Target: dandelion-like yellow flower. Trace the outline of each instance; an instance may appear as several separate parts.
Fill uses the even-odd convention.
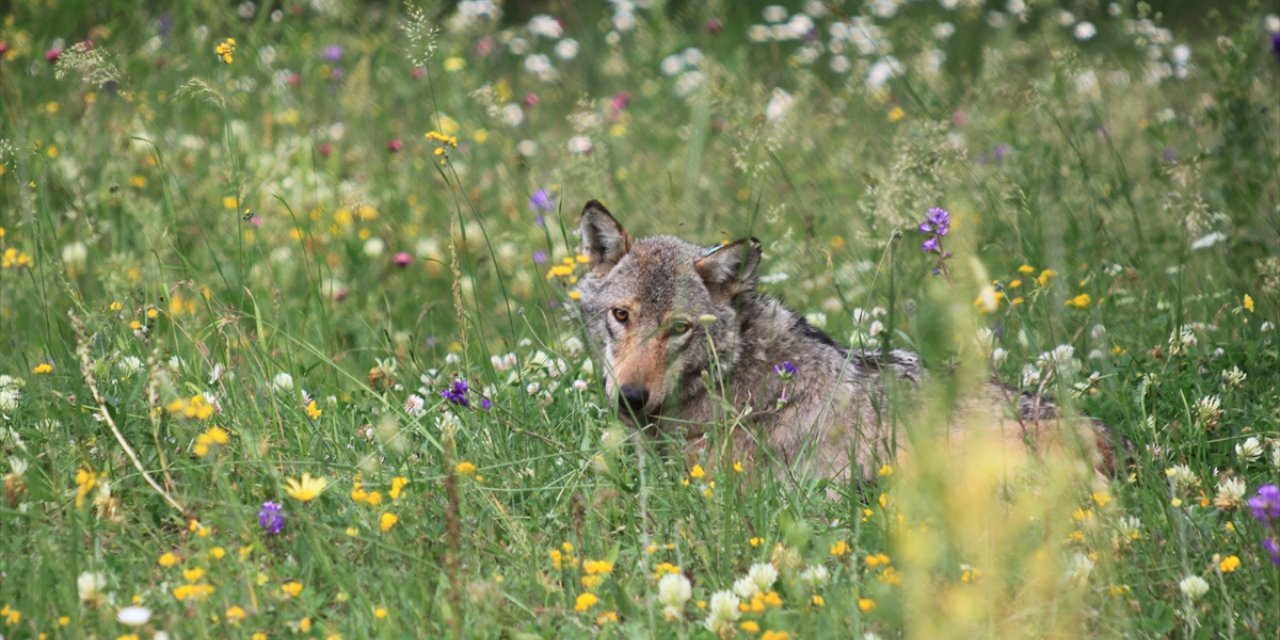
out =
[[[52,373],[54,369],[53,365],[46,363],[42,363],[37,365],[32,369],[33,373],[43,375]]]
[[[305,408],[305,412],[308,417],[313,420],[317,420],[322,416],[323,411],[317,407],[315,400],[314,399],[309,402]]]
[[[1036,268],[1031,265],[1027,264],[1023,264],[1018,268],[1018,272],[1025,276],[1029,276],[1035,273]]]
[[[812,604],[816,607],[821,607],[825,606],[825,599],[820,595],[815,594],[811,600]]]
[[[696,479],[700,479],[705,477],[705,471],[701,465],[695,464],[692,468],[689,474],[691,478]]]
[[[463,461],[455,464],[455,474],[462,476],[474,475],[477,469],[476,465],[468,461]]]
[[[404,487],[409,483],[409,479],[405,477],[395,477],[392,481],[392,485],[389,494],[392,500],[398,500]]]
[[[375,618],[380,619],[384,619],[388,616],[388,612],[386,608],[382,607],[376,607],[373,612]]]
[[[1037,281],[1041,287],[1045,287],[1053,277],[1057,275],[1057,272],[1051,269],[1044,269],[1037,278]]]
[[[326,489],[328,482],[326,478],[314,478],[308,473],[303,473],[301,480],[289,479],[286,482],[286,492],[293,498],[302,502],[308,502],[319,496]]]
[[[302,592],[304,587],[300,581],[290,581],[282,585],[281,588],[284,593],[290,597],[297,597]]]
[[[384,532],[388,531],[395,526],[399,519],[397,516],[389,512],[385,512],[381,515],[379,523],[380,529]]]
[[[613,567],[613,563],[605,560],[587,560],[583,562],[583,570],[587,575],[608,574],[612,572]]]
[[[1241,560],[1235,555],[1230,555],[1223,559],[1219,563],[1219,570],[1223,573],[1231,573],[1237,570],[1241,564]]]
[[[212,585],[204,584],[185,584],[174,588],[172,593],[176,600],[183,601],[196,599],[197,600],[206,598],[212,594],[215,590]]]
[[[599,601],[598,597],[589,592],[580,594],[576,599],[575,604],[575,611],[582,612],[586,611],[598,603]]]
[[[753,547],[759,547],[764,543],[764,539],[762,537],[754,536],[749,539],[749,544]]]
[[[830,554],[835,557],[841,557],[849,553],[850,548],[847,542],[843,540],[841,540],[832,545],[829,550]]]
[[[194,583],[196,582],[205,575],[205,570],[200,567],[196,567],[192,568],[186,569],[183,572],[184,579],[189,583]]]
[[[174,566],[181,561],[180,557],[172,552],[166,552],[160,556],[157,563],[162,567],[167,568]]]
[[[891,123],[896,123],[902,120],[906,117],[906,112],[900,107],[896,106],[888,113],[888,118]]]
[[[790,640],[789,633],[783,631],[765,630],[761,636],[761,640]]]
[[[226,610],[225,617],[228,622],[232,624],[237,624],[247,617],[247,612],[241,607],[233,605]]]
[[[740,623],[740,628],[745,632],[752,634],[759,633],[759,623],[753,620],[748,620]]]
[[[1255,311],[1255,306],[1254,299],[1247,293],[1243,295],[1243,302],[1242,302],[1244,310],[1251,313]]]
[[[227,38],[215,48],[215,52],[218,58],[223,62],[228,65],[232,64],[234,60],[234,56],[237,44],[235,38]]]
[[[77,487],[76,504],[77,508],[82,507],[86,496],[97,486],[98,474],[88,469],[81,469],[76,473],[75,480]]]
[[[1089,293],[1082,293],[1065,301],[1066,306],[1081,310],[1089,308],[1092,299]]]

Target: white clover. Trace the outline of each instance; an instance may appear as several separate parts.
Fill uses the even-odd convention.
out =
[[[749,568],[748,577],[757,587],[759,591],[767,593],[773,586],[778,578],[778,570],[770,563],[756,563]]]
[[[1090,576],[1094,568],[1094,563],[1087,555],[1077,552],[1069,561],[1064,576],[1064,580],[1071,585],[1082,587],[1087,585]]]
[[[1193,488],[1200,485],[1200,479],[1186,464],[1180,464],[1166,469],[1166,476],[1172,480],[1176,488],[1187,489]]]
[[[765,110],[765,115],[766,121],[772,124],[778,124],[784,120],[790,111],[794,103],[794,99],[792,95],[780,88],[774,88],[771,94],[771,98],[766,105]]]
[[[77,579],[77,588],[80,600],[83,602],[89,602],[98,600],[103,596],[102,591],[107,587],[107,577],[104,573],[87,571],[80,574]]]
[[[1223,382],[1232,387],[1241,387],[1247,377],[1246,373],[1240,370],[1238,366],[1233,366],[1232,368],[1223,372],[1222,375]]]
[[[1262,443],[1259,438],[1255,436],[1251,436],[1243,442],[1236,444],[1234,448],[1237,458],[1243,463],[1250,463],[1257,462],[1263,454],[1263,448]]]
[[[572,60],[576,58],[580,50],[580,46],[578,42],[571,38],[565,38],[557,43],[555,47],[555,52],[556,56],[563,60]]]
[[[406,399],[405,408],[406,413],[414,417],[422,415],[425,409],[425,402],[424,398],[416,394],[412,394]]]
[[[577,135],[568,140],[567,147],[570,152],[579,155],[584,155],[590,153],[593,148],[593,143],[590,137],[585,135]]]
[[[759,592],[759,587],[750,577],[745,576],[733,582],[733,591],[736,595],[745,600],[749,600]]]
[[[685,605],[692,595],[691,583],[684,575],[677,573],[667,573],[658,583],[658,594],[657,599],[659,604],[663,605],[663,615],[668,621],[673,621],[679,618]]]
[[[117,621],[122,624],[128,626],[141,626],[147,624],[151,617],[151,610],[142,606],[131,606],[120,609],[117,613]]]
[[[1081,21],[1074,26],[1073,33],[1074,37],[1078,40],[1085,41],[1092,39],[1097,33],[1096,27],[1091,23],[1087,21]]]
[[[799,574],[799,581],[813,588],[824,585],[829,581],[829,572],[825,565],[812,565]]]
[[[712,595],[708,606],[709,612],[704,622],[704,627],[711,632],[718,634],[725,630],[731,630],[734,622],[740,617],[739,606],[740,602],[739,598],[729,591],[719,591]]]
[[[540,14],[532,17],[528,24],[528,28],[529,32],[535,35],[549,39],[559,39],[563,34],[563,28],[558,20],[546,14]]]
[[[279,372],[273,377],[272,386],[276,391],[285,392],[293,391],[294,385],[294,379],[288,372]]]
[[[771,23],[778,23],[786,20],[789,15],[787,9],[779,5],[769,5],[763,9],[762,16],[765,21]]]
[[[1244,501],[1244,496],[1247,490],[1246,484],[1242,479],[1235,477],[1230,477],[1220,481],[1217,487],[1217,491],[1214,501],[1215,506],[1224,510],[1232,510],[1242,505]]]
[[[1189,600],[1193,602],[1199,599],[1209,591],[1210,587],[1209,583],[1199,576],[1192,575],[1183,578],[1179,583],[1179,589]]]

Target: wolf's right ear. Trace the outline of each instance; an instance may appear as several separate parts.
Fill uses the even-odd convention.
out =
[[[600,202],[594,199],[587,202],[582,212],[579,226],[583,250],[588,259],[592,271],[602,274],[612,269],[631,248],[631,238],[620,224]]]
[[[742,292],[753,289],[755,285],[755,274],[762,257],[762,245],[754,236],[725,245],[714,247],[694,263],[695,270],[700,274],[711,294],[731,298]]]

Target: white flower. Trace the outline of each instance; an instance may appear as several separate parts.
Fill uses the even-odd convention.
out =
[[[868,329],[868,334],[873,337],[877,336],[883,332],[884,326],[882,322],[878,320],[873,321]]]
[[[2,387],[0,390],[0,411],[13,411],[17,408],[21,393],[16,387]]]
[[[684,66],[684,61],[682,56],[678,54],[672,54],[667,56],[661,61],[659,66],[662,73],[667,76],[674,76],[682,70]]]
[[[1247,438],[1244,442],[1235,445],[1234,449],[1237,456],[1243,463],[1250,463],[1258,461],[1261,457],[1263,453],[1263,447],[1259,438],[1255,436]]]
[[[704,622],[704,627],[714,633],[718,633],[727,628],[731,629],[733,624],[740,616],[739,606],[740,602],[739,598],[729,591],[719,591],[712,595],[709,605],[709,613]]]
[[[754,24],[749,27],[747,31],[748,40],[755,43],[762,43],[768,41],[770,36],[771,31],[766,25]]]
[[[1247,374],[1240,370],[1238,366],[1233,366],[1231,369],[1223,372],[1222,377],[1223,381],[1229,386],[1236,387],[1240,387],[1247,377]]]
[[[535,35],[550,39],[555,39],[560,38],[563,34],[563,29],[558,20],[546,14],[539,14],[531,18],[528,24],[528,28],[529,32]]]
[[[1194,602],[1204,595],[1209,591],[1210,585],[1201,577],[1192,575],[1184,578],[1179,582],[1179,588],[1183,594],[1190,600]]]
[[[942,22],[935,25],[932,30],[933,37],[938,40],[944,40],[950,38],[955,32],[955,26],[949,22]]]
[[[372,237],[364,243],[363,251],[367,257],[379,257],[385,250],[385,242],[380,238],[376,237]]]
[[[686,66],[695,67],[700,65],[704,58],[704,55],[699,48],[691,47],[685,49],[680,56]]]
[[[523,110],[517,103],[507,103],[501,110],[501,119],[508,126],[514,128],[523,123],[525,115]]]
[[[745,600],[749,600],[759,592],[759,586],[749,577],[745,576],[735,581],[733,585],[733,591],[741,598]]]
[[[794,103],[794,98],[788,93],[780,88],[774,88],[770,99],[765,108],[765,116],[767,121],[772,124],[778,123],[785,119]]]
[[[1275,14],[1269,14],[1264,17],[1264,27],[1268,33],[1274,34],[1276,33],[1280,33],[1280,17]]]
[[[865,81],[865,85],[867,89],[874,92],[880,90],[893,76],[897,75],[900,65],[897,59],[892,56],[885,56],[873,64],[868,71]]]
[[[294,379],[288,372],[279,372],[274,377],[272,383],[273,388],[277,391],[284,392],[292,391],[294,387]]]
[[[568,140],[567,147],[570,152],[579,155],[584,155],[591,152],[593,148],[593,144],[591,138],[585,135],[577,135]]]
[[[1089,40],[1096,35],[1096,28],[1092,23],[1085,21],[1081,21],[1074,26],[1073,33],[1074,37],[1078,40],[1083,41]]]
[[[511,352],[504,355],[491,355],[491,363],[496,372],[504,372],[510,369],[517,364],[518,359],[515,353]]]
[[[1225,510],[1230,510],[1238,507],[1242,504],[1245,493],[1247,489],[1246,484],[1242,479],[1236,477],[1232,477],[1221,480],[1217,487],[1217,493],[1214,499],[1214,504],[1219,508]]]
[[[697,70],[693,70],[680,74],[676,81],[674,92],[678,97],[684,97],[693,93],[703,84],[705,77],[703,73]]]
[[[139,606],[129,606],[118,611],[117,616],[117,621],[122,624],[128,626],[140,626],[144,625],[150,620],[151,614],[151,610],[145,607]]]
[[[588,384],[585,380],[577,379],[572,384],[573,389],[578,392],[585,392],[588,388]]]
[[[829,580],[829,572],[825,566],[820,565],[812,565],[799,574],[799,580],[811,587],[817,587],[826,584]]]
[[[79,595],[81,601],[88,602],[96,600],[102,597],[102,591],[107,585],[107,578],[105,574],[96,572],[86,572],[81,573],[77,580],[77,587]]]
[[[1094,568],[1094,562],[1087,556],[1078,552],[1070,559],[1063,578],[1069,583],[1079,586],[1085,586]]]
[[[530,55],[525,58],[524,65],[525,69],[539,78],[544,81],[549,81],[555,78],[556,74],[549,57],[544,54],[539,53]]]
[[[996,347],[991,354],[992,364],[997,367],[1001,366],[1007,358],[1008,353],[1004,348]]]
[[[659,604],[663,605],[663,615],[668,620],[674,620],[679,618],[683,608],[692,595],[691,583],[684,575],[668,573],[658,583],[658,594],[657,599]]]
[[[614,29],[624,33],[629,32],[635,28],[637,22],[633,13],[629,12],[620,12],[615,14],[612,21]]]
[[[1198,238],[1192,242],[1190,246],[1192,250],[1200,250],[1212,247],[1217,244],[1226,239],[1226,235],[1221,232],[1215,231]]]
[[[527,384],[526,389],[526,393],[530,395],[534,395],[538,393],[541,388],[540,384],[536,380]]]
[[[558,42],[555,47],[555,52],[557,56],[563,60],[574,60],[580,51],[580,45],[575,39],[567,38]]]
[[[784,7],[777,5],[770,5],[765,7],[762,13],[763,19],[767,22],[774,23],[778,23],[786,20],[788,16],[788,12]]]
[[[1197,418],[1207,426],[1216,426],[1222,414],[1220,397],[1216,395],[1201,397],[1197,402],[1196,408],[1197,412]]]
[[[760,592],[767,592],[772,588],[778,577],[778,573],[775,567],[770,563],[758,563],[752,565],[748,572],[748,578],[753,581]]]
[[[852,64],[846,56],[842,55],[836,55],[831,57],[828,66],[833,73],[841,74],[846,73],[852,69]]]
[[[410,416],[418,416],[423,413],[425,405],[425,399],[416,394],[412,394],[406,399],[405,410]]]

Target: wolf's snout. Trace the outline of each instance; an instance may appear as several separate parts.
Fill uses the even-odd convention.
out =
[[[649,399],[649,393],[647,389],[640,385],[628,384],[623,384],[620,389],[619,406],[624,413],[629,411],[637,415],[641,414]]]

